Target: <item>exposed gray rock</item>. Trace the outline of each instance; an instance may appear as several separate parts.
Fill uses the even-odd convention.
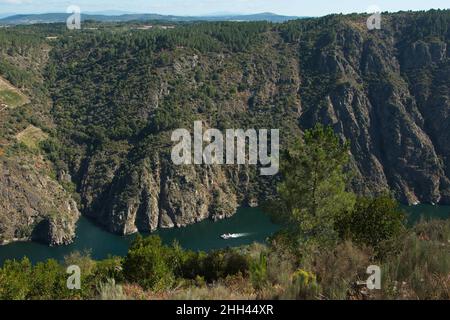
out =
[[[5,158],[0,160],[0,241],[4,243],[20,240],[35,240],[51,245],[71,244],[75,236],[76,223],[80,215],[75,202],[56,181],[24,162],[29,162],[41,166],[45,165],[39,158],[23,159],[15,162]]]

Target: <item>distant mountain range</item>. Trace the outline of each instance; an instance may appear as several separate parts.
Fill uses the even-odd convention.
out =
[[[284,16],[271,13],[263,13],[247,15],[222,15],[200,16],[182,16],[151,14],[123,14],[115,15],[90,13],[92,14],[81,14],[81,20],[91,20],[101,22],[117,22],[140,21],[162,21],[179,22],[202,21],[259,21],[282,22],[290,20],[299,19],[305,17],[288,16]],[[44,23],[58,23],[65,22],[70,15],[66,13],[47,13],[43,14],[19,14],[6,17],[0,19],[0,24],[7,25],[18,25]]]

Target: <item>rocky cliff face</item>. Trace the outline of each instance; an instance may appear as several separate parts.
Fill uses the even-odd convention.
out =
[[[212,43],[224,42],[223,47],[198,48],[198,43],[190,44],[187,34],[178,34],[183,44],[169,45],[163,35],[156,40],[142,33],[119,35],[113,40],[106,38],[80,38],[54,49],[53,114],[63,140],[76,151],[66,163],[78,186],[84,212],[113,232],[121,234],[187,225],[207,218],[218,219],[232,215],[239,204],[255,204],[273,194],[276,179],[261,179],[252,167],[205,166],[177,167],[170,162],[170,132],[176,128],[192,128],[194,120],[201,120],[209,126],[223,130],[230,128],[281,128],[281,146],[286,147],[293,138],[318,122],[330,125],[344,138],[351,141],[352,165],[355,172],[353,187],[359,194],[373,194],[390,189],[405,203],[450,203],[449,95],[449,11],[438,12],[384,15],[382,30],[367,31],[365,16],[331,17],[292,22],[277,26],[267,26],[246,37],[256,40],[243,48],[227,47],[226,37],[212,38]]]
[[[33,240],[52,245],[59,245],[70,244],[75,236],[75,227],[80,214],[74,201],[60,185],[42,172],[46,162],[36,159],[21,159],[14,163],[6,159],[0,160],[0,242],[5,243],[13,241]]]
[[[447,120],[446,114],[449,107],[449,71],[448,33],[440,38],[410,40],[407,32],[411,25],[403,25],[402,16],[390,16],[385,21],[385,28],[378,31],[370,32],[358,27],[358,21],[345,22],[337,27],[335,37],[321,48],[321,53],[310,57],[302,62],[304,80],[318,71],[323,74],[332,75],[333,82],[324,84],[324,90],[320,96],[313,94],[307,97],[316,103],[307,107],[300,120],[306,128],[316,122],[322,122],[333,126],[338,133],[351,141],[351,148],[355,165],[359,178],[354,181],[355,189],[361,193],[368,193],[389,188],[395,191],[400,200],[407,203],[449,203],[449,184],[446,161],[449,155],[448,151],[440,147],[442,138],[448,135],[443,129]],[[421,23],[411,18],[410,24]]]
[[[190,166],[177,167],[156,163],[154,170],[149,163],[143,163],[124,180],[115,182],[112,186],[113,193],[108,194],[109,204],[106,208],[105,215],[101,220],[108,223],[108,227],[111,231],[125,234],[137,231],[153,231],[159,228],[181,227],[210,218],[215,220],[230,217],[236,210],[238,205],[235,193],[230,187],[228,179],[224,176],[224,172],[219,167],[197,168]],[[130,182],[136,184],[135,193],[128,194],[127,198],[122,201],[123,189]]]
[[[82,196],[87,215],[96,220],[111,232],[126,235],[137,231],[144,232],[154,231],[159,228],[181,227],[208,219],[218,220],[233,216],[239,204],[245,200],[244,191],[249,189],[248,168],[244,168],[241,173],[234,177],[237,171],[219,166],[174,166],[167,156],[149,156],[127,165],[119,166],[109,170],[110,181],[108,185],[99,188],[97,192],[93,191],[92,186],[99,168],[99,164],[96,160],[90,166],[84,178],[82,188]],[[238,193],[238,187],[244,188]]]

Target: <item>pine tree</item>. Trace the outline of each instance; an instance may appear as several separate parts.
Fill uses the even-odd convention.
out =
[[[281,214],[289,223],[291,233],[297,239],[318,241],[322,243],[337,239],[337,234],[334,230],[334,222],[339,215],[353,208],[355,201],[354,194],[346,191],[348,176],[344,171],[349,159],[349,153],[348,144],[340,142],[339,137],[336,136],[331,128],[324,128],[321,124],[306,132],[302,141],[298,141],[287,151],[285,159],[281,169],[283,180],[278,187],[280,202]]]

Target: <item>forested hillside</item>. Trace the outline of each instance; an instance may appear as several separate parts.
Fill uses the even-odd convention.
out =
[[[47,65],[50,46],[45,40],[46,31],[37,28],[0,29],[0,94],[0,101],[3,105],[0,109],[0,243],[21,240],[34,240],[53,245],[69,244],[75,235],[75,225],[80,215],[75,202],[70,194],[71,182],[66,183],[64,187],[58,182],[54,166],[43,154],[40,143],[47,139],[54,127],[52,118],[50,114],[51,106],[49,95],[44,83],[44,71]]]
[[[338,15],[273,24],[263,22],[241,23],[226,22],[181,24],[172,29],[137,30],[133,24],[94,24],[95,28],[72,32],[64,31],[62,25],[34,26],[0,30],[1,46],[0,75],[19,87],[30,97],[40,97],[31,109],[24,106],[7,116],[23,113],[22,128],[16,123],[6,124],[9,136],[17,134],[29,124],[42,129],[47,136],[32,153],[43,154],[51,164],[55,179],[78,200],[80,211],[115,233],[126,234],[194,223],[208,218],[219,219],[232,215],[239,205],[257,205],[274,196],[276,178],[260,178],[256,168],[247,166],[175,166],[170,159],[170,133],[177,128],[192,129],[194,120],[203,120],[204,126],[222,130],[233,128],[276,128],[281,130],[281,145],[284,150],[306,129],[311,128],[318,122],[331,125],[341,139],[349,141],[351,153],[352,187],[359,194],[372,194],[392,190],[398,199],[406,203],[450,203],[450,151],[448,144],[450,118],[449,63],[450,11],[384,14],[382,30],[367,31],[365,15]],[[22,146],[10,138],[8,151]]]

